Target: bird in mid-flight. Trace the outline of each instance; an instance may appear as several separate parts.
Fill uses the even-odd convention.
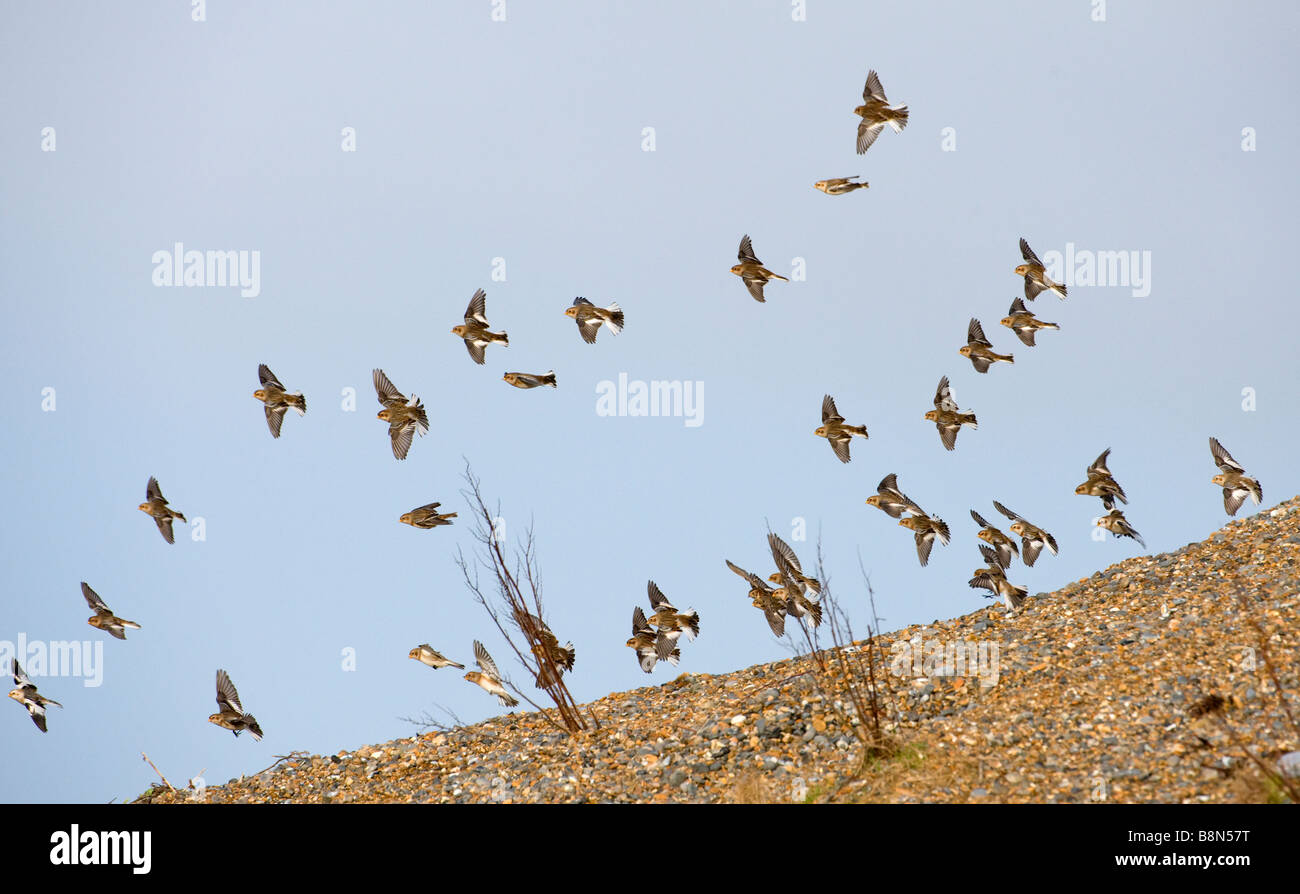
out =
[[[878,76],[875,70],[870,70],[866,80],[863,92],[863,104],[856,107],[853,112],[862,119],[858,126],[856,146],[857,155],[865,153],[875,141],[886,124],[899,134],[906,126],[909,114],[907,106],[890,107]]]

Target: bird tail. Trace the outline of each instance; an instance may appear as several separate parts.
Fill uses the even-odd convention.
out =
[[[907,106],[903,106],[892,110],[894,116],[889,123],[896,133],[901,133],[908,123],[909,112]]]
[[[256,740],[260,741],[263,737],[263,733],[254,716],[245,712],[242,718],[246,728],[253,736]]]
[[[613,302],[606,308],[612,315],[610,320],[605,323],[613,334],[618,334],[624,326],[624,322],[625,318],[624,313],[617,303]]]
[[[1059,325],[1052,323],[1042,323],[1040,328],[1056,330],[1060,329]]]
[[[508,694],[502,694],[498,696],[500,705],[513,708],[519,704],[519,700]]]
[[[691,641],[698,635],[700,627],[698,612],[692,610],[679,616],[679,621],[685,621],[688,626],[688,634]]]
[[[504,346],[509,346],[508,335],[506,332],[502,332],[499,336],[499,343]]]
[[[1064,300],[1067,296],[1067,288],[1065,284],[1054,284],[1053,290],[1058,291],[1061,299]]]
[[[971,413],[963,414],[961,418],[961,423],[964,425],[969,425],[973,428],[977,428],[977,421],[976,416],[972,411]]]
[[[865,425],[853,426],[846,426],[846,429],[852,433],[860,435],[865,438],[869,438],[866,426]]]
[[[553,387],[558,387],[557,384],[556,376],[553,370],[545,376],[541,377],[541,379],[544,384],[548,384]]]
[[[561,660],[558,663],[567,670],[571,671],[574,665],[576,657],[576,649],[572,642],[568,642],[565,646],[560,649],[560,656]]]
[[[174,510],[170,510],[172,517],[182,522],[187,523],[187,520],[183,514]]]
[[[306,413],[306,404],[305,397],[300,392],[287,395],[289,404],[303,417]]]
[[[1007,355],[1002,355],[999,359],[1005,360],[1005,362],[1014,363],[1014,357],[1011,353]]]
[[[790,280],[786,277],[769,271],[770,276],[773,278],[788,282]]]
[[[131,621],[119,619],[121,624],[124,628],[133,629],[141,629],[141,627],[138,623]]]

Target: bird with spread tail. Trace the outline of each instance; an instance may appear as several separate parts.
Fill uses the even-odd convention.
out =
[[[1262,488],[1258,480],[1247,476],[1244,469],[1214,437],[1208,440],[1214,461],[1221,471],[1211,479],[1212,483],[1222,487],[1225,510],[1229,516],[1234,516],[1248,496],[1256,506],[1262,502]]]
[[[764,267],[755,255],[749,235],[744,235],[741,240],[738,255],[739,263],[731,267],[731,272],[740,277],[751,295],[757,302],[765,302],[763,290],[765,284],[774,279],[789,282],[787,278]]]
[[[960,410],[952,393],[948,377],[944,375],[939,381],[934,400],[935,409],[925,413],[923,419],[935,422],[943,447],[949,451],[954,450],[957,435],[962,426],[968,425],[974,429],[977,428],[977,419],[973,412],[965,413]]]
[[[218,669],[216,676],[216,700],[220,711],[209,716],[208,721],[230,731],[237,737],[246,730],[252,734],[255,740],[261,740],[263,733],[254,716],[244,711],[235,687],[226,671]]]
[[[1086,481],[1076,487],[1074,494],[1099,497],[1107,510],[1112,510],[1116,499],[1127,504],[1127,498],[1122,488],[1110,473],[1107,464],[1107,458],[1111,449],[1107,448],[1088,468]]]
[[[508,336],[505,332],[495,333],[490,331],[485,309],[486,293],[480,288],[475,291],[465,311],[463,324],[452,327],[451,333],[463,340],[468,353],[474,362],[481,365],[485,363],[485,350],[487,346],[494,344],[509,346]]]
[[[833,178],[817,181],[813,187],[828,195],[835,196],[846,194],[858,189],[864,189],[870,187],[867,182],[856,182],[860,175],[853,175],[852,177],[838,178]]]
[[[427,414],[421,400],[414,394],[408,398],[399,391],[388,378],[382,369],[376,368],[372,374],[377,397],[384,409],[377,414],[377,418],[388,423],[392,451],[395,458],[402,461],[406,458],[416,431],[422,436],[430,430]]]
[[[33,722],[42,733],[47,732],[47,724],[45,706],[52,705],[63,707],[59,702],[39,694],[37,687],[22,670],[16,658],[12,658],[12,673],[15,686],[7,696],[15,700],[27,710]]]
[[[906,105],[890,107],[879,78],[875,70],[869,70],[863,92],[863,104],[856,107],[853,112],[862,119],[857,128],[856,150],[859,155],[864,154],[876,140],[886,123],[898,134],[907,126],[909,113]]]
[[[560,646],[558,639],[541,618],[526,611],[518,610],[513,614],[517,625],[529,641],[533,643],[531,650],[538,660],[539,670],[536,681],[537,688],[544,689],[559,681],[559,677],[552,673],[550,666],[554,666],[559,675],[572,670],[576,657],[576,649],[571,641]]]
[[[670,602],[652,579],[647,585],[648,599],[653,615],[649,622],[664,635],[674,640],[684,633],[688,640],[693,641],[700,631],[700,621],[698,612],[692,609],[679,613],[674,605]]]
[[[821,411],[822,425],[815,429],[814,434],[827,439],[836,457],[843,463],[851,462],[849,446],[852,436],[860,436],[867,440],[869,436],[865,425],[854,425],[846,424],[844,419],[839,413],[831,395],[824,395]]]
[[[90,626],[100,629],[121,640],[126,640],[125,629],[141,629],[138,623],[117,617],[92,588],[84,581],[80,584],[84,598],[95,613],[87,622]]]
[[[584,297],[577,297],[572,306],[564,311],[565,315],[574,319],[581,336],[586,343],[595,344],[599,329],[603,324],[614,335],[618,335],[624,327],[625,314],[616,301],[603,308],[595,305]]]
[[[899,525],[913,531],[918,556],[921,566],[926,566],[935,540],[946,546],[950,541],[950,529],[941,518],[927,514],[922,510],[918,513],[899,520]]]
[[[186,517],[179,512],[169,508],[167,500],[162,496],[159,484],[154,476],[149,478],[147,485],[147,501],[138,505],[138,509],[150,515],[155,521],[159,531],[165,541],[170,544],[174,544],[173,519],[186,523]]]
[[[468,672],[464,675],[464,679],[479,686],[488,692],[496,696],[500,705],[513,708],[519,704],[519,700],[510,695],[504,686],[501,675],[494,661],[483,645],[479,641],[473,640],[473,646],[476,662],[481,670]]]
[[[301,392],[288,392],[265,363],[258,366],[259,381],[262,387],[253,393],[254,397],[263,402],[266,421],[273,438],[279,438],[284,417],[288,409],[293,408],[301,417],[306,415],[306,401]]]
[[[1043,291],[1051,291],[1064,301],[1067,295],[1067,290],[1065,285],[1054,282],[1047,277],[1045,267],[1023,237],[1019,241],[1022,257],[1025,263],[1017,266],[1013,272],[1024,277],[1024,290],[1026,299],[1032,301]]]

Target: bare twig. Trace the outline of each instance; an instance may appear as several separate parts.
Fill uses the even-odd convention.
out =
[[[142,752],[142,759],[151,766],[165,785],[172,791],[176,791],[175,787],[171,784],[156,766],[148,757],[146,753]]]

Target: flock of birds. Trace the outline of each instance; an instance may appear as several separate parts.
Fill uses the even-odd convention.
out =
[[[816,627],[822,622],[821,582],[804,574],[795,551],[777,535],[768,533],[768,549],[776,569],[766,580],[726,560],[727,567],[746,581],[753,606],[762,612],[775,636],[784,636],[787,616]],[[1009,530],[1020,538],[1019,544],[972,509],[985,566],[976,570],[968,584],[1002,600],[1009,611],[1020,607],[1028,592],[1005,577],[1015,555],[1032,567],[1043,549],[1058,554],[1055,537],[995,500],[992,506],[1011,521]],[[693,641],[701,629],[698,611],[679,612],[652,580],[647,584],[651,617],[638,606],[633,609],[633,633],[625,644],[633,649],[642,670],[650,674],[657,662],[679,663],[681,636]],[[913,532],[920,565],[926,566],[935,540],[946,546],[952,535],[942,518],[928,513],[898,488],[897,474],[890,473],[867,501]],[[378,367],[372,378],[395,459],[405,460],[415,435],[429,432],[428,416],[419,397],[401,393]],[[857,154],[864,154],[887,125],[900,134],[908,122],[907,106],[890,106],[875,70],[868,74],[858,115]],[[1099,498],[1108,513],[1096,523],[1116,535],[1145,543],[1114,503],[1129,501],[1107,466],[1109,447],[1087,468],[1087,477],[1074,493]],[[572,671],[577,653],[571,641],[562,646],[540,617],[519,611],[513,619],[528,636],[539,659],[538,688],[548,688],[552,672]],[[1262,502],[1262,488],[1214,437],[1209,439],[1212,457],[1221,472],[1210,480],[1222,488],[1225,511],[1234,516],[1246,498]],[[492,332],[486,314],[486,294],[481,288],[472,295],[461,324],[452,328],[475,363],[483,366],[488,345],[509,346],[507,332]],[[279,439],[287,410],[306,416],[306,400],[301,392],[290,392],[264,363],[258,369],[260,387],[252,395],[263,403],[266,423],[273,438]],[[941,378],[925,420],[934,422],[945,450],[954,450],[958,433],[964,426],[977,427],[976,414],[959,410],[946,375]],[[260,741],[263,731],[253,715],[244,711],[236,689],[225,669],[216,673],[217,710],[208,721],[239,736],[245,729]],[[579,296],[563,313],[574,320],[584,342],[593,345],[602,326],[616,336],[624,327],[624,313],[616,302],[602,308]],[[837,459],[848,464],[852,437],[868,438],[867,426],[847,424],[830,395],[823,396],[822,423],[813,434],[827,439]],[[756,301],[765,302],[763,287],[773,280],[789,280],[765,267],[755,254],[749,235],[743,235],[733,272]],[[1025,239],[1018,242],[1023,262],[1013,270],[1023,278],[1025,300],[1032,302],[1045,291],[1066,299],[1066,285],[1053,282]],[[503,707],[517,706],[496,663],[480,641],[472,641],[478,671],[468,671],[463,678],[495,696]],[[7,695],[24,706],[40,731],[47,731],[46,705],[63,706],[42,694],[14,658],[12,665],[14,687]],[[982,374],[998,363],[1014,363],[1014,355],[995,352],[978,319],[970,318],[966,344],[958,350]],[[173,522],[186,516],[169,506],[156,479],[150,476],[141,510],[152,518],[165,542],[174,544]],[[81,583],[83,597],[95,613],[87,623],[119,639],[141,625],[117,616],[86,582]],[[1031,348],[1038,330],[1060,330],[1058,324],[1040,321],[1018,297],[1000,322]],[[439,513],[440,502],[433,502],[404,513],[398,521],[423,530],[451,524],[457,513]],[[545,374],[506,372],[502,380],[517,388],[558,387],[553,369]],[[432,668],[465,668],[425,643],[411,649],[408,656]],[[815,188],[833,197],[869,187],[856,176],[816,181]]]

